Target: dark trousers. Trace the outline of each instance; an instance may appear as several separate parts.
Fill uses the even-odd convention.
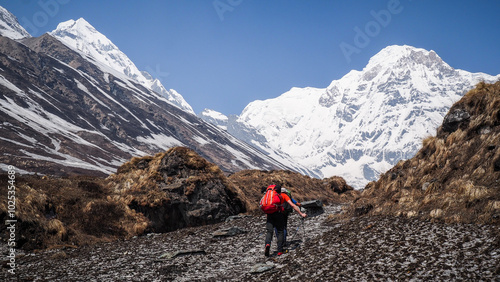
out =
[[[283,250],[284,236],[284,232],[286,220],[286,218],[284,214],[279,212],[275,212],[275,213],[267,215],[266,230],[266,237],[265,241],[266,245],[271,244],[274,230],[275,227],[277,231],[277,246],[278,252],[282,252]]]
[[[288,234],[287,230],[288,230],[287,226],[288,216],[290,215],[285,212],[284,227],[284,236],[283,243],[285,247],[287,243],[287,232]],[[277,238],[278,236],[277,228],[274,228],[274,229],[276,236]]]

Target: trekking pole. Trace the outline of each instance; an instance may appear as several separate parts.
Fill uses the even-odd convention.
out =
[[[301,218],[302,223],[303,237],[303,242],[307,241],[306,240],[305,235],[306,237],[305,230],[305,226],[304,221],[305,223],[305,218]]]
[[[293,241],[293,240],[299,232],[300,225],[298,225],[296,229],[296,230],[291,238],[290,242]]]
[[[305,229],[304,222],[305,218],[301,217],[301,223],[303,232],[303,236],[302,241],[305,242]],[[302,212],[302,207],[300,207],[299,208]]]
[[[301,218],[302,224],[303,236],[303,240],[301,241],[305,242],[305,229],[304,222],[304,218]]]

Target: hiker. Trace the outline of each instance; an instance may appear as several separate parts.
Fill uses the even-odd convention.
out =
[[[266,193],[261,199],[260,204],[262,210],[267,213],[265,246],[265,256],[269,256],[270,248],[275,227],[277,230],[277,244],[278,256],[283,255],[284,232],[286,221],[286,217],[284,211],[283,204],[287,203],[304,218],[308,216],[304,213],[302,213],[298,207],[294,204],[286,193],[282,194],[281,191],[281,185],[272,185],[268,186]]]
[[[287,230],[288,230],[287,226],[288,218],[293,209],[291,205],[286,202],[283,205],[284,212],[283,210],[285,217],[284,233],[283,246],[287,246],[287,234],[288,234]],[[301,204],[296,201],[292,196],[290,190],[287,189],[282,187],[281,190],[281,195],[285,194],[289,197],[293,204],[294,204],[300,208]],[[278,236],[277,228],[274,228],[275,233],[277,238]]]

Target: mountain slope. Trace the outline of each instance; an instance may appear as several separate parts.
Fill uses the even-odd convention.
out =
[[[287,154],[298,163],[314,171],[323,177],[334,175],[343,176],[353,187],[361,188],[400,160],[412,157],[419,150],[422,139],[434,133],[449,108],[455,102],[468,90],[480,80],[496,81],[500,76],[495,77],[481,73],[472,73],[454,69],[447,64],[434,52],[408,46],[389,46],[374,56],[362,71],[352,71],[340,79],[333,81],[326,89],[310,88],[294,88],[278,97],[273,99],[252,102],[242,112],[237,121],[242,126],[253,130],[266,140],[256,140],[248,144],[259,143],[259,149],[271,151],[279,150]]]
[[[165,99],[142,85],[111,68],[104,70],[46,33],[38,38],[25,39],[22,44],[5,37],[0,37],[0,124],[2,131],[0,146],[2,167],[13,164],[21,172],[34,172],[58,175],[88,173],[107,175],[114,172],[118,166],[132,157],[158,153],[174,146],[185,146],[195,150],[206,159],[218,165],[225,171],[238,171],[242,169],[278,169],[287,167],[264,155],[221,130],[174,106]]]
[[[14,39],[18,39],[30,37],[32,36],[19,24],[17,19],[14,15],[4,8],[0,6],[0,35],[8,37]]]
[[[181,95],[174,90],[167,90],[158,79],[153,77],[148,73],[144,71],[140,71],[130,59],[114,44],[105,36],[99,32],[83,18],[76,20],[70,20],[59,24],[55,30],[49,33],[71,48],[84,56],[94,60],[96,64],[112,68],[124,74],[163,96],[171,103],[188,112],[194,114],[194,111]]]

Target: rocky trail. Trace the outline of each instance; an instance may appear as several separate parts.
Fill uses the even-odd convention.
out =
[[[414,219],[387,217],[360,217],[341,221],[332,219],[342,211],[340,205],[324,206],[324,213],[314,215],[302,221],[296,213],[289,217],[289,252],[281,256],[273,255],[267,259],[263,254],[265,221],[265,216],[242,216],[232,217],[222,223],[200,227],[186,228],[164,234],[150,234],[130,239],[75,248],[70,247],[23,254],[16,259],[18,266],[14,276],[3,267],[1,276],[8,281],[218,281],[274,281],[278,280],[315,281],[371,281],[375,280],[420,281],[428,280],[441,281],[445,280],[476,281],[500,281],[500,231],[498,226],[436,223]],[[272,251],[276,251],[276,241],[274,237]],[[6,249],[3,245],[4,258]]]

